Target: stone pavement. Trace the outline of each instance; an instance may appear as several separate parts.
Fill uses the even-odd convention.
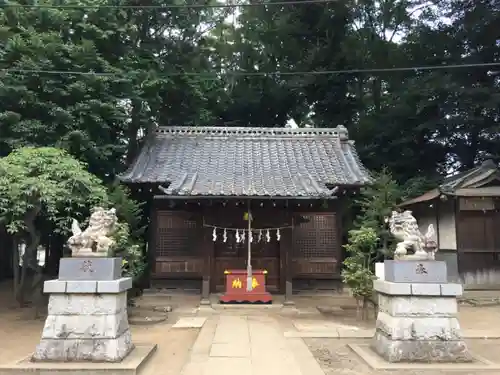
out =
[[[191,351],[191,356],[182,371],[180,375],[233,375],[237,373],[241,375],[261,375],[267,373],[278,375],[284,374],[291,375],[324,375],[323,371],[304,342],[301,338],[286,338],[283,334],[283,328],[277,319],[269,316],[238,316],[221,314],[207,319]]]

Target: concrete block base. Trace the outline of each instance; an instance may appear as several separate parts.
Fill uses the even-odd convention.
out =
[[[65,339],[42,339],[38,345],[31,359],[34,362],[38,361],[53,362],[82,362],[86,361],[93,362],[120,362],[133,350],[134,346],[132,343],[130,331],[127,331],[117,338],[96,338],[74,339],[69,338]]]
[[[377,330],[371,344],[371,348],[387,362],[406,362],[413,363],[417,362],[430,363],[463,363],[472,362],[473,358],[469,352],[467,345],[463,340],[451,340],[447,341],[418,339],[419,340],[395,340],[388,336]]]
[[[489,371],[486,373],[497,373],[500,368],[500,364],[492,362],[476,354],[471,354],[473,358],[472,362],[453,363],[433,362],[423,363],[425,362],[415,362],[411,363],[405,362],[388,362],[372,350],[369,345],[357,344],[347,344],[348,347],[373,370],[388,371],[396,371],[395,374],[406,373],[403,371],[427,371],[453,373],[457,373],[470,374],[479,371]]]
[[[128,277],[126,277],[113,280],[61,280],[59,279],[44,281],[44,293],[57,294],[97,294],[95,293],[104,294],[112,293],[111,294],[120,293],[132,288],[132,278]]]
[[[48,315],[46,319],[41,339],[32,357],[32,361],[61,362],[87,361],[92,362],[120,362],[132,351],[133,347],[128,321],[126,301],[126,291],[113,294],[54,294],[50,296]]]
[[[23,375],[27,374],[46,375],[52,375],[56,374],[61,375],[137,375],[157,349],[157,345],[137,345],[123,361],[118,363],[100,362],[102,363],[92,362],[31,362],[31,356],[14,362],[10,364],[0,366],[0,375]]]
[[[379,296],[379,310],[377,318],[375,335],[372,340],[371,349],[386,361],[392,363],[402,362],[417,363],[467,363],[473,360],[466,344],[463,340],[457,316],[457,295],[462,294],[461,285],[449,284],[419,283],[394,283],[380,280],[376,280],[373,287]]]

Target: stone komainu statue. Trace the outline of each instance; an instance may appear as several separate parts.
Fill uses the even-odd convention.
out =
[[[94,207],[91,211],[88,227],[82,231],[77,220],[73,218],[72,229],[73,235],[68,239],[67,244],[71,250],[73,256],[107,256],[110,248],[115,242],[111,237],[118,219],[114,208],[107,210],[101,207]]]
[[[405,259],[434,260],[437,249],[437,243],[435,239],[435,232],[432,224],[429,225],[426,234],[424,235],[420,232],[417,221],[410,210],[409,212],[408,210],[401,213],[393,211],[390,219],[389,220],[389,229],[393,236],[400,241],[397,245],[394,255],[394,259]],[[410,255],[406,255],[408,250],[413,250],[414,254]]]

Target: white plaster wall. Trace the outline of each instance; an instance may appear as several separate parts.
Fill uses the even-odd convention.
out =
[[[458,274],[458,261],[456,252],[457,248],[454,207],[455,203],[453,199],[449,199],[445,201],[437,200],[432,203],[421,203],[410,208],[418,222],[420,231],[424,234],[429,224],[433,224],[435,229],[438,233],[438,245],[441,252],[436,253],[436,259],[447,261],[448,274],[449,280],[463,283],[466,289],[500,289],[500,271],[495,269],[480,269]],[[438,204],[439,223],[437,223],[436,216],[436,209],[434,204]]]
[[[409,208],[412,212],[413,216],[415,217],[418,223],[421,233],[425,234],[427,230],[429,225],[432,224],[437,232],[437,224],[436,211],[434,205],[428,202],[424,202]],[[437,246],[440,246],[439,242]],[[439,241],[439,238],[436,239]]]
[[[454,202],[451,198],[446,201],[439,201],[439,205],[438,209],[439,215],[438,236],[439,240],[439,248],[447,250],[457,250],[456,233],[455,221],[454,206]]]
[[[438,201],[436,200],[432,202],[424,202],[411,207],[414,215],[418,222],[420,231],[425,234],[429,225],[433,224],[434,228],[437,233],[437,238],[439,251],[436,255],[437,260],[445,261],[447,265],[448,277],[449,281],[459,281],[457,260],[454,212],[454,207],[453,203]],[[439,213],[439,224],[437,216]]]
[[[438,231],[437,230],[437,222],[435,213],[433,208],[431,208],[424,213],[420,216],[417,215],[415,216],[418,222],[421,233],[425,234],[427,231],[429,225],[431,224],[434,226],[434,230]],[[439,242],[438,245],[439,247]]]
[[[428,202],[422,203],[413,207],[413,213],[418,222],[420,231],[425,234],[429,225],[433,224],[434,228],[437,232],[437,237],[439,249],[448,250],[457,250],[454,208],[454,204],[453,200],[449,199],[446,201],[436,200],[431,203]],[[439,224],[437,221],[437,215],[439,218]],[[435,205],[438,205],[437,211]]]

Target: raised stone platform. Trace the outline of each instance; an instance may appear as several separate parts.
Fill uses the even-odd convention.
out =
[[[128,278],[121,278],[114,280],[104,280],[100,281],[92,280],[49,280],[44,283],[44,293],[55,294],[118,294],[126,291],[132,287],[132,278],[126,277]]]
[[[137,345],[121,363],[91,362],[31,362],[31,356],[14,362],[10,364],[0,366],[0,375],[25,375],[25,374],[40,375],[134,375],[138,374],[142,367],[157,349],[157,345]]]
[[[472,358],[462,337],[457,316],[458,310],[456,297],[462,294],[462,284],[441,283],[396,283],[379,280],[374,280],[374,289],[379,295],[379,311],[376,325],[376,329],[371,346],[373,350],[388,362],[471,362]]]
[[[470,354],[473,361],[464,363],[434,363],[415,362],[411,363],[403,362],[389,362],[379,356],[369,345],[357,344],[347,344],[347,346],[369,366],[372,370],[387,371],[397,371],[395,370],[406,371],[410,370],[417,371],[444,371],[448,372],[468,374],[479,371],[485,371],[489,374],[498,373],[500,370],[500,364],[488,360],[474,353]]]
[[[127,311],[127,290],[132,287],[132,278],[121,278],[121,258],[99,258],[63,258],[60,262],[59,279],[44,282],[44,293],[50,294],[48,312],[40,342],[31,358],[31,362],[121,362],[134,348],[129,327]]]
[[[122,278],[117,280],[99,281],[73,281],[55,280],[47,281],[44,286],[44,292],[52,293],[49,299],[48,313],[40,341],[32,357],[32,361],[59,361],[63,362],[80,361],[109,362],[119,362],[128,355],[133,348],[127,314],[127,291],[130,287],[132,282],[131,278]]]

